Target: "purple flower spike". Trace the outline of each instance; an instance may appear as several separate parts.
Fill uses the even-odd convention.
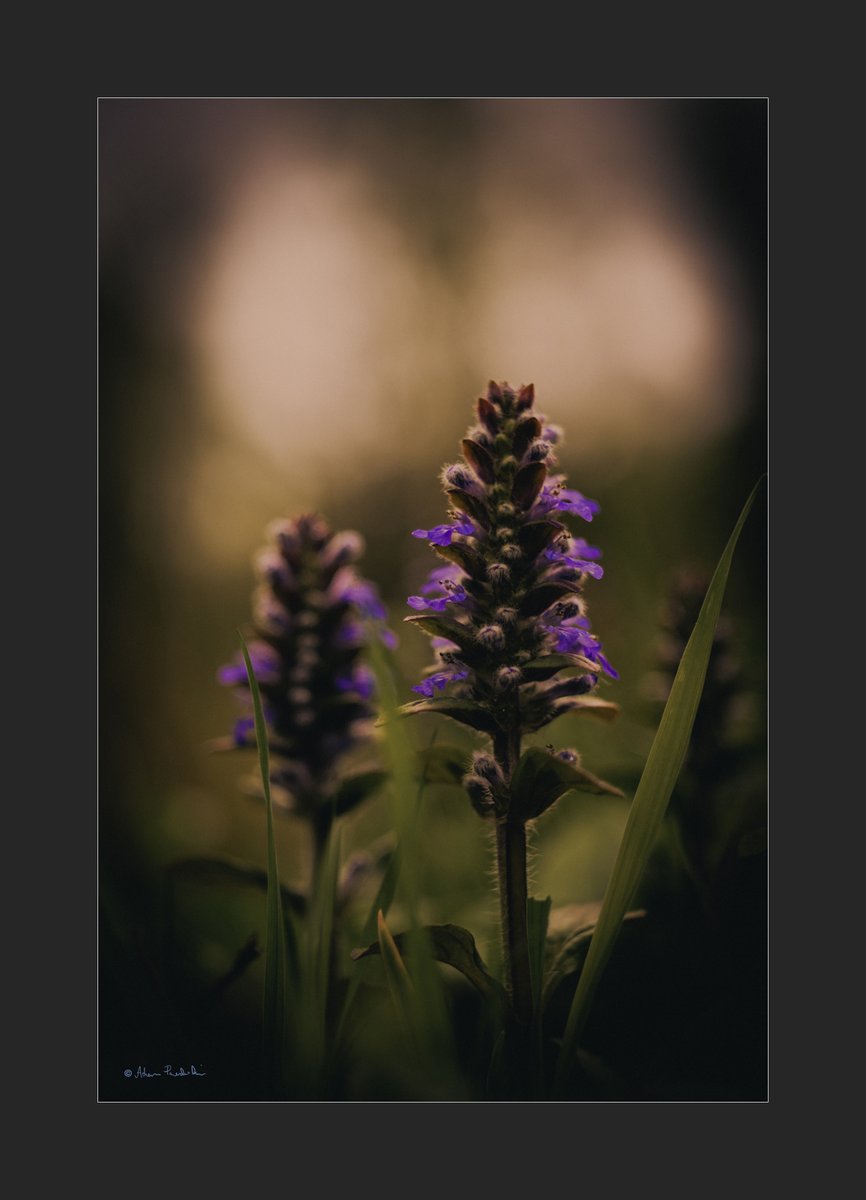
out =
[[[425,679],[411,689],[416,695],[432,701],[451,683],[460,683],[454,704],[433,706],[451,719],[493,737],[494,758],[512,759],[509,748],[556,719],[579,697],[599,686],[602,675],[617,678],[588,622],[585,593],[591,581],[604,578],[601,549],[573,533],[566,515],[590,522],[600,510],[599,504],[570,486],[557,465],[556,453],[563,431],[534,409],[534,387],[491,383],[476,404],[477,420],[461,443],[463,462],[448,465],[440,475],[447,498],[456,505],[448,511],[449,523],[413,531],[413,536],[426,539],[442,562],[408,600],[409,608],[424,614],[448,614],[438,618],[409,615],[405,619],[433,639],[434,660]],[[496,797],[484,792],[484,780],[477,780],[476,796],[463,780],[480,815],[502,817],[516,804],[518,820],[532,820],[539,813],[517,792]],[[419,701],[410,710],[423,713],[425,705]]]

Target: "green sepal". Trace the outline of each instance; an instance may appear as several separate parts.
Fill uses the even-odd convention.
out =
[[[502,985],[490,974],[477,949],[473,936],[468,930],[454,924],[423,926],[430,940],[432,957],[437,961],[454,967],[474,986],[487,1001],[493,1004],[501,1015],[507,1011],[507,997]],[[362,949],[356,949],[351,952],[351,959],[356,960],[381,953],[380,943],[376,942]],[[412,953],[409,934],[394,934],[393,941],[400,955]]]
[[[440,783],[461,785],[463,777],[471,768],[471,751],[452,745],[436,744],[416,752],[416,761],[418,765],[418,776],[425,783]]]
[[[501,732],[501,728],[488,710],[471,701],[456,698],[444,697],[440,699],[424,700],[403,705],[398,711],[403,715],[413,715],[419,713],[430,713],[444,715],[472,728],[493,735]]]
[[[511,782],[511,800],[510,813],[519,820],[532,820],[539,816],[551,806],[562,794],[571,789],[622,797],[621,790],[593,775],[579,766],[570,764],[538,747],[531,747],[522,755]]]
[[[334,794],[333,801],[335,814],[339,816],[350,811],[382,786],[386,781],[388,777],[386,772],[381,770],[371,770],[350,776],[342,780]]]

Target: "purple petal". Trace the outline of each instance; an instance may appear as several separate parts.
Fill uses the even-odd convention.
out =
[[[597,559],[602,557],[602,551],[597,547],[592,546],[582,537],[573,538],[571,548],[574,553],[585,559]]]
[[[613,667],[602,653],[598,650],[596,657],[603,670],[613,679],[618,680],[620,677],[619,673]]]

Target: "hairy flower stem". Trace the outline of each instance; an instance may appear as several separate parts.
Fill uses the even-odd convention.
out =
[[[506,985],[517,1021],[522,1025],[528,1025],[532,1016],[532,997],[527,928],[527,862],[525,821],[505,813],[496,820],[497,867],[500,899],[501,929]],[[494,755],[505,777],[509,781],[520,757],[520,732],[518,727],[494,739]]]
[[[502,938],[507,990],[511,999],[516,1019],[521,1025],[528,1025],[532,1015],[532,1000],[527,928],[526,828],[523,821],[503,816],[496,821],[497,842],[497,863],[499,886]]]

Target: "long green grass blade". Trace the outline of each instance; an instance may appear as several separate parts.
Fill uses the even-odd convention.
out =
[[[263,1029],[266,1072],[273,1085],[280,1091],[284,1086],[287,1078],[290,1034],[288,952],[278,869],[273,810],[270,787],[268,735],[263,713],[260,692],[243,635],[239,633],[253,704],[256,737],[267,818],[267,883],[264,999],[263,1004]]]
[[[388,986],[396,1012],[399,1025],[408,1044],[416,1053],[418,1048],[417,1043],[416,993],[404,961],[383,915],[380,909],[377,915],[378,942]]]
[[[431,1054],[441,1061],[453,1057],[453,1044],[441,976],[431,952],[430,942],[419,921],[421,860],[417,835],[419,813],[416,750],[407,735],[405,723],[399,714],[397,689],[391,668],[378,637],[371,631],[368,641],[369,661],[375,677],[384,733],[385,752],[390,775],[394,817],[398,840],[400,863],[399,883],[409,920],[407,939],[416,986],[412,993],[415,1018],[419,1034],[426,1042]]]
[[[700,698],[735,546],[762,481],[762,477],[749,495],[713,575],[694,628],[682,656],[662,717],[634,798],[590,946],[569,1013],[557,1068],[557,1079],[561,1083],[573,1061],[592,1001],[626,914],[634,896],[662,824],[663,816],[686,754]]]
[[[312,1065],[313,1086],[321,1085],[328,1052],[327,1035],[327,1019],[332,967],[334,963],[334,912],[340,856],[340,833],[332,827],[320,869],[316,874],[310,921],[307,928],[309,973],[304,991],[305,1002],[308,1006],[308,1026],[311,1032],[308,1057]]]

